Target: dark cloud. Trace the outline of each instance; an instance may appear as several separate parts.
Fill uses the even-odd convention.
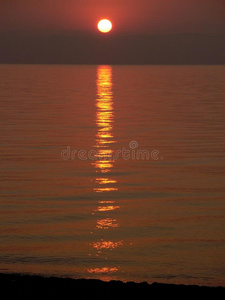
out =
[[[0,63],[34,63],[71,64],[225,64],[225,42],[224,35],[206,34],[185,34],[163,35],[130,35],[126,34],[120,35],[109,35],[105,36],[92,34],[78,33],[73,34],[37,35],[22,34],[0,35],[2,41],[2,45],[0,49]]]

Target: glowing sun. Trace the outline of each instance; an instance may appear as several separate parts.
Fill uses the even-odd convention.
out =
[[[97,26],[99,31],[103,33],[107,33],[111,31],[112,27],[112,23],[108,20],[107,19],[103,19],[99,21]]]

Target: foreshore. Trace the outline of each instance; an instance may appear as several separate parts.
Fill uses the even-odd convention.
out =
[[[0,282],[2,295],[6,295],[4,299],[10,299],[10,297],[15,297],[11,299],[17,299],[21,297],[21,299],[75,299],[83,300],[90,299],[106,300],[133,299],[159,299],[163,297],[174,299],[190,299],[193,297],[207,297],[210,299],[222,299],[225,295],[225,287],[212,287],[192,285],[180,285],[156,283],[149,284],[145,282],[141,283],[114,281],[106,282],[100,280],[90,279],[78,279],[49,277],[45,277],[34,275],[12,274],[4,274],[0,273]]]

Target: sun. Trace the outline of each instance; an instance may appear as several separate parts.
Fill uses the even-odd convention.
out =
[[[99,31],[103,33],[107,33],[111,31],[112,27],[112,23],[107,19],[103,19],[99,21],[97,26]]]

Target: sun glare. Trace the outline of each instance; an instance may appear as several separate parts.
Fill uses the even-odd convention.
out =
[[[103,19],[99,21],[97,26],[99,31],[103,33],[107,33],[111,31],[112,27],[112,23],[108,20],[107,19]]]

